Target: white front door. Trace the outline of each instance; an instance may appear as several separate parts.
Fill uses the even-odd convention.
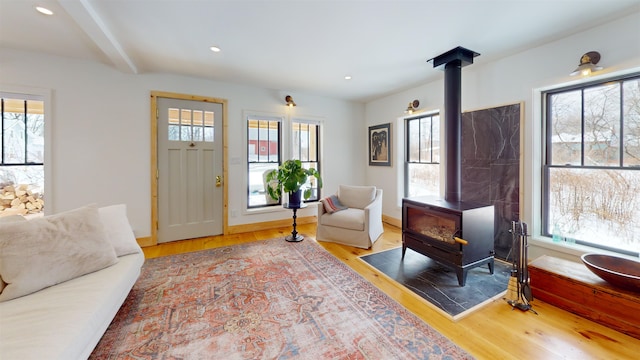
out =
[[[157,102],[158,114],[157,124],[158,144],[158,243],[222,234],[223,230],[223,188],[222,184],[223,168],[223,148],[222,103],[217,103],[159,97]]]

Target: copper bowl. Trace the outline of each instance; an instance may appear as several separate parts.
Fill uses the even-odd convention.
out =
[[[640,292],[640,262],[635,261],[624,258],[602,254],[585,254],[581,256],[582,262],[586,265],[588,269],[598,276],[612,285],[627,290]]]

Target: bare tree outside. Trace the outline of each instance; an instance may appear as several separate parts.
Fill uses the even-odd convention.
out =
[[[548,103],[550,107],[549,132],[550,154],[551,164],[547,164],[548,172],[548,199],[547,230],[560,232],[560,236],[569,241],[576,241],[633,253],[640,251],[640,78],[636,77],[548,95]]]

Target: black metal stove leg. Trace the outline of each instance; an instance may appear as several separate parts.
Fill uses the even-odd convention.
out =
[[[456,273],[458,280],[460,286],[463,287],[465,286],[467,274],[467,270],[460,268],[456,270]]]

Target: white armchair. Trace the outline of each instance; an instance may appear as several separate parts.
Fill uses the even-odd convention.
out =
[[[383,191],[372,186],[358,186],[340,185],[336,195],[340,202],[346,209],[330,213],[326,211],[323,202],[318,202],[318,214],[316,240],[321,241],[333,242],[366,249],[370,248],[383,232],[382,217],[382,197]]]

